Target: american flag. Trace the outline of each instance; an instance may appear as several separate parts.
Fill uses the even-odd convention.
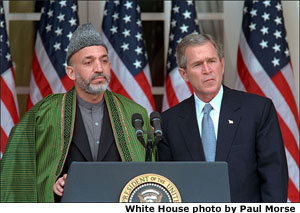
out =
[[[174,106],[185,99],[189,97],[193,92],[191,85],[183,80],[179,73],[175,55],[177,46],[180,41],[187,35],[193,33],[199,33],[199,28],[196,23],[197,18],[195,8],[194,1],[172,0],[171,19],[169,40],[169,44],[167,60],[167,75],[165,85],[165,90],[163,100],[163,104],[162,111],[164,111],[170,107]]]
[[[133,100],[146,108],[149,113],[155,110],[155,104],[151,89],[152,85],[149,67],[147,60],[147,56],[143,36],[140,12],[140,6],[138,5],[138,1],[131,1],[128,0],[124,1],[107,1],[105,7],[102,25],[102,32],[101,32],[103,39],[109,50],[109,57],[112,64],[111,81],[109,86],[112,91],[120,94]]]
[[[5,16],[3,7],[3,3],[4,2],[0,1],[0,41],[1,47],[0,51],[1,63],[1,145],[0,160],[2,157],[8,136],[13,126],[16,125],[19,120],[18,104],[15,86],[15,80],[10,51],[9,48],[9,43],[6,28]]]
[[[27,105],[27,109],[30,108],[40,100],[50,94],[55,93],[63,93],[70,89],[73,85],[73,81],[69,79],[65,71],[66,65],[65,59],[67,50],[72,34],[78,26],[77,1],[52,1],[44,0],[41,14],[41,18],[39,24],[39,28],[37,32],[34,52],[29,95]]]
[[[236,88],[242,90],[257,94],[271,98],[276,108],[285,145],[286,154],[288,163],[289,175],[289,188],[288,197],[291,202],[299,202],[299,121],[298,104],[296,98],[297,94],[294,83],[294,79],[285,29],[281,2],[276,0],[270,1],[246,1],[243,10],[244,14],[243,19],[238,50],[238,60],[237,62],[238,74],[236,82]]]

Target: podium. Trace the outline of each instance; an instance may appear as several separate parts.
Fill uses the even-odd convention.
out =
[[[69,170],[64,189],[64,193],[61,202],[157,202],[230,202],[230,194],[227,162],[176,162],[171,162],[73,162]]]

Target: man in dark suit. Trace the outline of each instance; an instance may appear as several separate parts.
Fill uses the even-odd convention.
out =
[[[231,196],[231,202],[287,202],[288,174],[284,145],[274,105],[270,99],[252,94],[230,89],[222,84],[224,69],[224,60],[222,48],[210,35],[189,34],[177,46],[176,55],[180,74],[185,81],[190,83],[194,91],[193,95],[179,104],[163,113],[162,118],[163,122],[162,127],[164,138],[158,145],[159,160],[164,161],[224,161],[228,163]],[[206,106],[210,109],[204,113]]]

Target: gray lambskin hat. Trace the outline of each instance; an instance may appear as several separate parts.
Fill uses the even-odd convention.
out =
[[[69,61],[72,55],[79,51],[81,49],[85,47],[92,46],[99,46],[97,45],[103,46],[107,49],[100,35],[91,23],[87,23],[80,26],[76,29],[72,35],[68,48],[67,54],[66,57],[67,64],[69,65]]]

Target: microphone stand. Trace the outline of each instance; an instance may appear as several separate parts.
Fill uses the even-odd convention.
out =
[[[146,154],[145,159],[146,163],[147,162],[153,161],[152,160],[153,149],[156,145],[161,139],[162,138],[158,136],[154,136],[154,142],[153,144],[152,135],[154,135],[154,131],[142,131],[147,134],[147,142],[145,143],[143,136],[139,136],[137,137],[138,139],[141,143],[145,149]]]

